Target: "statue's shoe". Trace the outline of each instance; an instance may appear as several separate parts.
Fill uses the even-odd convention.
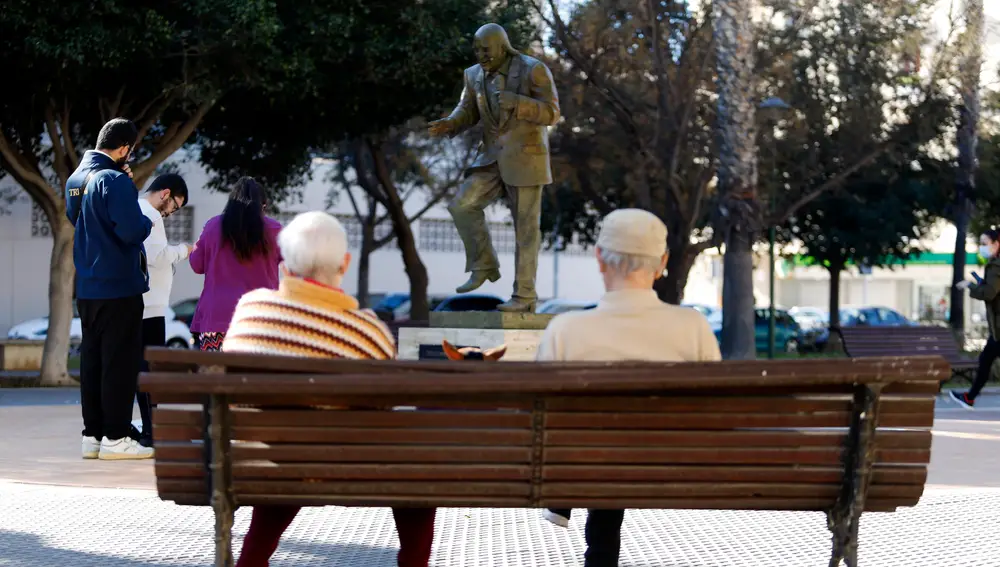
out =
[[[523,313],[534,313],[536,308],[536,301],[530,301],[517,298],[512,298],[512,299],[498,306],[497,309],[502,312]]]
[[[486,281],[495,282],[499,280],[501,275],[498,269],[490,270],[474,270],[466,283],[456,288],[456,293],[465,293],[473,291],[482,286]]]

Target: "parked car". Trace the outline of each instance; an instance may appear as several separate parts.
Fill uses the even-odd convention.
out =
[[[802,349],[805,338],[799,325],[795,320],[786,310],[775,309],[775,348],[777,352],[793,353],[798,352]],[[769,345],[769,308],[755,308],[755,344],[757,352],[767,352]],[[717,338],[721,343],[721,317],[718,323],[712,325]]]
[[[166,346],[173,348],[191,348],[193,339],[187,325],[182,321],[177,319],[172,309],[168,308],[165,316],[166,320]],[[45,340],[48,328],[48,317],[42,317],[20,323],[11,328],[8,334],[8,339],[35,340]],[[70,331],[70,342],[77,345],[82,339],[82,324],[74,302],[73,313],[74,317],[71,322]]]
[[[567,312],[579,310],[586,310],[596,308],[596,302],[561,299],[551,299],[542,303],[536,312],[540,314],[547,314],[556,315]]]
[[[916,324],[895,310],[883,307],[873,306],[869,307],[846,307],[839,310],[840,327],[856,326],[860,325],[889,327],[898,326],[912,326]],[[829,328],[825,328],[816,338],[816,345],[819,350],[823,350],[829,341]]]
[[[701,304],[682,304],[680,306],[694,309],[698,311],[703,315],[704,315],[711,325],[716,326],[716,325],[721,326],[722,322],[722,312],[720,308]]]
[[[459,294],[448,297],[432,308],[432,311],[439,312],[489,311],[495,311],[500,304],[504,303],[504,300],[496,296],[487,294]]]
[[[177,320],[184,322],[189,327],[190,327],[198,302],[198,298],[190,298],[176,303],[171,306]]]
[[[828,327],[829,321],[829,314],[824,310],[813,307],[791,307],[788,312],[804,330],[820,329]]]

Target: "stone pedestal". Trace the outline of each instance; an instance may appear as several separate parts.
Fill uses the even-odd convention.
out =
[[[399,329],[399,359],[406,360],[433,359],[444,359],[441,341],[446,340],[457,347],[475,347],[487,349],[506,344],[507,352],[502,361],[533,361],[544,329],[553,316],[530,313],[472,312],[431,312],[428,328],[410,328],[404,327]]]

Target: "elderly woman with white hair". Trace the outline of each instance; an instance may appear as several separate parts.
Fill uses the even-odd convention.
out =
[[[359,303],[339,288],[351,261],[345,230],[335,218],[323,212],[310,212],[299,215],[279,233],[278,244],[283,260],[281,271],[284,276],[277,290],[260,289],[247,293],[240,299],[223,345],[223,351],[305,357],[386,360],[396,357],[396,347],[391,333],[373,312],[359,309]],[[266,567],[283,533],[300,510],[293,506],[255,506],[237,567]],[[400,508],[392,510],[400,542],[398,567],[427,567],[432,547],[435,510],[423,508]]]
[[[653,288],[654,281],[663,275],[667,262],[667,228],[661,220],[649,212],[636,209],[621,209],[608,214],[603,221],[596,246],[597,263],[607,291],[595,309],[562,314],[553,319],[544,332],[536,357],[540,361],[717,361],[721,359],[718,343],[705,317],[695,310],[667,304],[660,300]],[[625,510],[602,510],[590,510],[584,535],[588,546],[585,556],[585,567],[617,567],[620,553],[620,533]],[[544,517],[558,526],[568,527],[571,510],[544,510]]]

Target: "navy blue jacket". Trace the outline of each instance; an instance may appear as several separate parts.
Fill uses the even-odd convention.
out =
[[[136,186],[110,157],[100,152],[91,150],[86,152],[76,170],[69,178],[66,185],[67,216],[75,227],[74,260],[77,273],[76,291],[78,299],[113,299],[141,295],[149,290],[143,243],[151,231],[152,223],[140,210]],[[91,170],[99,170],[85,187],[80,187]]]

